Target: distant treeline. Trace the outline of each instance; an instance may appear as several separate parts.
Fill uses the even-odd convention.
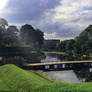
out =
[[[92,56],[92,25],[90,25],[81,33],[80,34],[80,35],[75,38],[76,39],[61,41],[58,45],[57,43],[56,50],[58,51],[65,52],[72,56],[76,56],[82,58],[86,58],[84,59],[89,58],[91,58]]]
[[[50,40],[53,42],[47,41],[47,42],[45,46],[45,50],[50,51],[55,51],[64,52],[68,54],[69,56],[70,58],[70,56],[76,58],[76,56],[79,60],[88,59],[92,59],[92,25],[89,25],[85,30],[80,33],[80,35],[75,38],[74,39],[61,41],[57,40],[57,42],[53,40]]]

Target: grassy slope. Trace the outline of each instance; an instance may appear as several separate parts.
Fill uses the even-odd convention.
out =
[[[34,88],[38,88],[38,87],[43,85],[46,84],[50,83],[52,82],[44,78],[39,75],[36,74],[32,72],[28,72],[17,67],[13,65],[5,65],[1,67],[0,68],[0,78],[3,82],[4,83],[6,84],[4,85],[8,85],[10,89],[14,90],[13,91],[17,89],[18,90],[19,89],[23,90],[21,89],[26,90],[31,90],[29,89],[34,90]]]
[[[0,92],[3,91],[10,91],[10,89],[0,78]]]
[[[0,68],[0,90],[4,89],[5,90],[9,90],[10,88],[11,92],[17,91],[18,92],[92,92],[92,85],[91,81],[90,83],[63,83],[65,82],[59,83],[54,83],[48,79],[47,79],[40,75],[32,71],[29,72],[21,69],[13,65],[5,65],[1,67]]]

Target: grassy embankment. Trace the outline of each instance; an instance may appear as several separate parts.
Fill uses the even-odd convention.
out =
[[[28,72],[30,71],[26,71],[19,68],[15,66],[10,64],[11,65],[5,65],[0,67],[0,92],[5,91],[6,91],[6,92],[10,90],[10,92],[92,92],[92,85],[91,81],[90,83],[71,83],[59,82],[61,83],[57,82],[54,82],[44,77],[39,74],[32,71]]]

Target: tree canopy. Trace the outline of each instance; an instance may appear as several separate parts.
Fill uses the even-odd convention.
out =
[[[6,20],[2,18],[0,18],[0,46],[15,46],[19,44],[19,45],[23,44],[22,45],[26,44],[24,45],[29,45],[33,46],[38,45],[39,46],[43,44],[44,38],[44,33],[39,29],[35,29],[31,26],[33,25],[27,24],[23,25],[19,30],[16,26],[12,25],[8,25],[8,24],[7,20]]]
[[[34,29],[31,25],[27,24],[26,24],[22,26],[20,30],[20,37],[23,42],[27,44],[39,45],[43,44],[43,43],[44,37],[43,39],[44,33],[38,29]]]
[[[55,47],[57,48],[61,51],[68,53],[70,55],[71,54],[72,55],[79,56],[80,57],[85,55],[89,57],[91,57],[92,55],[92,25],[89,25],[86,29],[81,32],[79,36],[78,36],[74,39],[73,40],[69,40],[61,41],[61,43],[57,45],[59,46]]]
[[[4,27],[9,25],[8,24],[7,20],[6,20],[2,18],[0,18],[0,25],[2,28],[6,28]]]

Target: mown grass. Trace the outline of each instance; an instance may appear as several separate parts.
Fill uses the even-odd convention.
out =
[[[8,84],[7,86],[0,78],[0,92],[5,92],[6,91],[10,92],[11,91],[9,87],[8,88]]]
[[[45,84],[52,83],[50,81],[40,76],[39,76],[36,74],[32,72],[30,72],[30,73],[15,66],[11,64],[9,65],[5,65],[1,67],[0,68],[0,78],[3,82],[3,84],[4,82],[6,86],[7,84],[12,91],[23,90],[18,92],[23,92],[21,91],[26,90],[26,92],[29,92],[29,90],[34,90],[34,89],[39,87],[37,86],[41,86]]]
[[[54,82],[50,80],[49,79],[44,77],[40,74],[37,73],[33,71],[26,71],[15,66],[16,65],[9,64],[11,65],[5,65],[0,67],[0,92],[6,91],[7,92],[7,91],[14,92],[92,92],[92,82],[86,83],[74,83],[58,82]]]

